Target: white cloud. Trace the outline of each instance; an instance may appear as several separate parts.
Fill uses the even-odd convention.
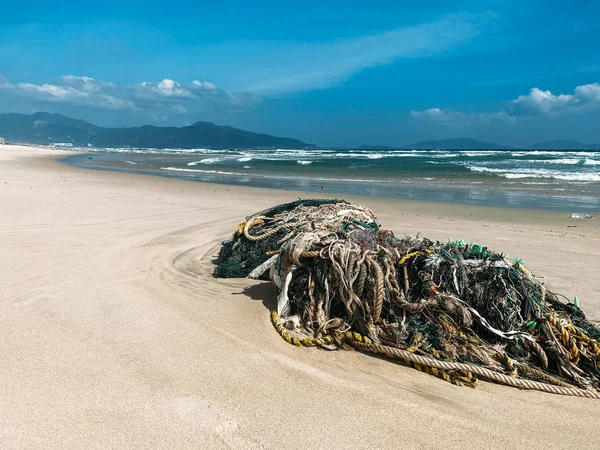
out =
[[[154,82],[143,82],[138,85],[135,91],[137,95],[143,98],[168,97],[177,98],[189,98],[193,97],[192,92],[184,87],[181,84],[170,79],[164,79],[158,83]]]
[[[511,114],[516,116],[521,115],[528,115],[547,114],[557,112],[563,112],[567,107],[575,105],[579,100],[571,95],[554,95],[549,91],[543,91],[537,88],[532,88],[528,95],[521,95],[509,103],[508,109]]]
[[[439,115],[443,114],[442,110],[438,108],[429,108],[429,109],[422,111],[416,111],[412,110],[411,113],[412,116],[418,118],[430,118],[435,120],[435,118],[441,116]]]
[[[277,44],[262,43],[254,48],[250,42],[246,54],[254,60],[255,69],[245,70],[240,82],[245,84],[244,91],[266,94],[277,94],[326,88],[332,86],[364,69],[378,65],[389,64],[401,58],[416,58],[429,56],[455,47],[468,41],[478,34],[484,25],[491,18],[491,14],[474,15],[466,14],[457,14],[444,17],[438,21],[411,27],[405,27],[377,34],[316,44],[296,43],[287,43],[284,50]]]
[[[37,85],[28,83],[17,83],[14,87],[19,90],[42,99],[53,101],[62,101],[67,102],[77,100],[88,97],[88,93],[79,90],[68,86],[63,86],[48,84]]]
[[[544,91],[536,87],[531,89],[529,95],[522,95],[510,102],[507,108],[508,113],[513,116],[530,115],[555,115],[564,113],[579,112],[583,112],[598,108],[600,108],[600,83],[593,83],[576,87],[573,94],[563,94],[555,95],[549,90]]]
[[[125,110],[134,109],[136,108],[135,103],[130,100],[123,99],[109,95],[105,94],[97,95],[89,106],[93,106],[105,109]]]
[[[411,111],[411,115],[416,118],[422,118],[431,120],[439,122],[447,122],[454,121],[459,119],[463,119],[466,115],[460,112],[451,110],[443,110],[439,108],[430,108],[423,111]]]
[[[183,114],[193,109],[195,104],[203,104],[215,107],[224,107],[232,111],[246,110],[255,106],[262,100],[258,95],[240,92],[233,93],[222,90],[211,82],[195,80],[191,83],[180,83],[169,79],[165,79],[160,82],[143,82],[137,85],[125,87],[133,100],[142,108],[147,108],[152,105],[160,104],[168,107],[178,114]]]
[[[478,124],[496,122],[501,121],[509,123],[515,120],[504,112],[492,113],[466,113],[449,109],[430,108],[422,111],[411,111],[411,116],[414,118],[431,121],[441,125],[456,127],[466,127]]]
[[[208,90],[214,90],[218,89],[217,86],[212,83],[207,81],[201,82],[197,80],[192,81],[192,85]]]
[[[420,111],[410,111],[413,118],[424,119],[439,123],[455,125],[469,123],[473,124],[482,122],[487,123],[500,120],[507,122],[515,122],[519,116],[533,116],[537,115],[556,116],[561,114],[582,113],[596,109],[600,109],[600,86],[598,82],[575,87],[573,94],[563,94],[555,95],[549,90],[544,91],[536,87],[532,88],[529,94],[519,96],[507,104],[506,108],[500,111],[491,113],[465,113],[448,109],[444,110],[435,107]]]
[[[85,76],[64,75],[60,77],[63,85],[70,86],[82,91],[87,92],[99,92],[106,88],[115,88],[116,86],[112,83],[107,82],[103,81],[98,81],[93,78]]]
[[[5,93],[11,94],[19,98],[25,98],[35,102],[45,102],[69,104],[79,106],[88,106],[103,109],[119,110],[134,109],[136,105],[130,100],[121,98],[102,92],[102,86],[109,86],[109,84],[96,83],[92,78],[84,77],[65,76],[61,78],[62,84],[53,84],[11,83],[5,77],[0,77],[0,88]]]
[[[589,84],[576,87],[574,91],[576,97],[582,99],[582,101],[587,102],[596,103],[600,104],[600,85],[597,81],[596,83]]]
[[[0,103],[8,96],[18,99],[24,99],[38,108],[37,104],[46,102],[113,110],[142,110],[155,112],[153,116],[163,118],[161,111],[168,107],[175,113],[181,115],[199,108],[217,108],[235,111],[243,110],[253,107],[261,101],[260,96],[244,93],[230,93],[218,88],[215,84],[207,81],[187,84],[168,79],[157,82],[145,82],[121,87],[109,82],[96,80],[86,76],[64,75],[57,82],[40,84],[26,83],[12,83],[0,74]],[[11,104],[7,100],[4,104]]]

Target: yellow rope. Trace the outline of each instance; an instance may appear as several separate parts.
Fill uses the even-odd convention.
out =
[[[243,234],[247,224],[248,224],[248,229],[249,229],[255,226],[263,225],[264,221],[258,217],[254,217],[248,221],[244,221],[238,224],[238,227],[237,232],[238,236]]]
[[[461,370],[473,373],[495,382],[509,386],[530,390],[536,390],[549,393],[598,399],[600,399],[600,392],[592,389],[582,389],[571,387],[565,387],[519,378],[515,378],[505,374],[499,373],[481,366],[469,363],[461,363],[449,361],[443,361],[432,358],[414,354],[400,348],[384,346],[379,344],[352,339],[348,341],[358,349],[363,351],[395,357],[411,363],[417,363],[423,366],[427,366],[443,370]]]
[[[437,369],[437,368],[411,361],[411,360],[394,355],[390,353],[385,353],[385,356],[394,360],[399,360],[419,371],[426,373],[458,386],[463,385],[475,388],[478,384],[478,381],[471,372],[461,371],[461,375],[455,374],[457,373],[450,374],[446,371]],[[367,337],[355,332],[345,332],[345,337],[349,340],[369,344],[373,344],[373,342]],[[413,351],[417,347],[412,347]]]
[[[271,319],[274,326],[283,339],[290,344],[295,345],[301,347],[314,347],[333,344],[334,340],[329,336],[325,336],[322,338],[307,338],[299,339],[291,335],[290,334],[281,323],[280,318],[276,310],[271,310]]]
[[[251,241],[259,241],[267,238],[275,234],[289,225],[286,224],[282,224],[262,234],[254,236],[249,233],[250,228],[258,224],[264,223],[261,217],[256,217],[245,223],[244,222],[243,233],[246,238]],[[238,227],[242,225],[240,224]]]
[[[418,355],[402,349],[374,343],[371,339],[356,332],[347,331],[344,335],[349,343],[356,348],[362,351],[384,355],[392,359],[398,359],[415,368],[457,385],[463,384],[476,387],[478,382],[474,376],[475,374],[504,385],[530,390],[535,390],[555,394],[600,399],[600,391],[589,389],[589,390],[570,387],[518,378],[491,370],[474,364],[440,360],[430,357]],[[271,310],[271,318],[274,326],[279,333],[286,342],[301,347],[314,347],[335,343],[331,337],[299,339],[290,335],[280,322],[280,318],[276,310]],[[515,368],[512,360],[506,355],[504,361],[508,368]],[[448,371],[463,374],[451,376]]]
[[[559,320],[554,316],[550,316],[549,320],[551,324],[558,333],[562,344],[566,349],[569,353],[569,357],[572,362],[577,365],[579,361],[579,350],[576,343],[576,337],[586,336],[582,333],[573,333],[574,337],[570,332],[569,328],[574,331],[578,331],[571,325],[565,327],[561,324]],[[589,340],[588,342],[594,342]]]
[[[402,265],[412,258],[418,256],[431,253],[431,250],[428,249],[424,251],[426,252],[421,251],[417,251],[410,253],[409,253],[403,257],[398,261],[398,264]]]

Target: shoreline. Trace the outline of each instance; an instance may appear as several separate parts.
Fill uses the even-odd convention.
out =
[[[304,193],[193,182],[147,175],[76,169],[58,162],[64,151],[0,146],[0,238],[2,242],[0,281],[0,354],[5,356],[0,368],[0,403],[7,406],[0,425],[0,440],[12,448],[99,447],[243,448],[321,448],[326,438],[329,448],[391,448],[402,442],[405,448],[464,447],[511,448],[518,445],[579,448],[596,441],[594,400],[522,391],[485,382],[476,389],[458,387],[402,365],[350,351],[330,352],[297,348],[284,342],[272,327],[267,313],[277,291],[269,283],[243,279],[212,279],[213,259],[222,240],[228,238],[245,216],[278,203],[294,200]],[[382,226],[398,234],[419,234],[434,239],[463,238],[524,259],[533,272],[544,276],[550,288],[569,297],[578,296],[589,318],[600,319],[600,291],[595,281],[600,261],[600,229],[597,220],[573,220],[561,213],[472,207],[364,197],[342,196],[351,202],[364,203],[375,211]],[[364,427],[356,425],[356,411],[369,418]]]
[[[457,238],[476,242],[514,257],[524,258],[520,248],[509,244],[507,248],[497,247],[476,236],[488,234],[472,231],[490,229],[503,230],[521,233],[534,232],[550,237],[583,239],[587,241],[600,243],[600,221],[596,216],[592,219],[572,219],[568,211],[533,210],[429,202],[416,200],[383,198],[339,194],[317,193],[270,188],[250,187],[179,179],[149,174],[96,169],[89,171],[60,162],[65,156],[65,150],[53,150],[32,146],[33,151],[37,153],[31,161],[35,166],[60,173],[65,170],[84,175],[99,174],[99,178],[115,181],[133,187],[142,184],[145,188],[151,184],[153,188],[170,188],[193,197],[193,193],[259,200],[256,211],[250,208],[240,211],[240,219],[261,209],[301,198],[342,198],[352,203],[363,204],[374,210],[382,229],[389,229],[397,235],[420,234],[434,240],[444,241]],[[417,227],[421,224],[426,229],[434,230],[430,236]],[[234,226],[221,237],[226,237],[233,232]],[[600,302],[597,307],[600,313]],[[537,271],[543,276],[543,271]],[[600,266],[600,254],[598,260]]]
[[[179,154],[103,152],[96,151],[64,157],[63,163],[88,170],[107,170],[121,172],[152,174],[165,177],[238,186],[267,188],[315,193],[320,193],[324,190],[335,195],[343,193],[364,197],[424,201],[430,203],[442,202],[458,205],[485,206],[504,208],[564,211],[593,214],[600,214],[600,187],[598,183],[580,184],[555,180],[514,180],[498,177],[492,174],[449,172],[447,167],[442,173],[402,172],[403,168],[380,167],[386,173],[378,172],[372,165],[374,161],[381,161],[385,159],[367,159],[361,172],[343,165],[355,159],[332,160],[328,159],[312,161],[300,160],[312,164],[296,164],[295,158],[286,153],[270,155],[263,160],[261,155],[241,157],[224,156],[214,157],[215,153],[193,155]],[[431,160],[431,167],[441,167],[439,161]],[[429,166],[421,161],[421,166]],[[465,168],[459,165],[456,170]]]
[[[523,219],[524,213],[535,221],[548,220],[552,223],[563,223],[562,219],[567,218],[575,227],[582,226],[586,227],[589,225],[594,228],[592,220],[574,220],[570,218],[571,211],[566,209],[562,210],[548,209],[531,209],[515,207],[507,207],[463,204],[401,198],[382,197],[341,193],[336,191],[330,192],[324,190],[320,192],[270,187],[247,186],[239,183],[228,183],[225,177],[222,182],[214,182],[181,178],[173,176],[167,173],[162,174],[158,172],[144,172],[132,170],[121,170],[104,168],[80,167],[64,161],[70,156],[77,154],[84,156],[94,154],[70,152],[65,156],[57,156],[53,159],[66,167],[82,170],[127,174],[134,176],[166,178],[170,180],[175,180],[187,183],[201,183],[206,185],[222,187],[226,186],[238,189],[244,189],[268,192],[272,191],[282,193],[288,193],[298,198],[335,198],[340,195],[368,205],[369,201],[398,203],[404,206],[412,205],[409,210],[417,212],[437,208],[442,211],[455,210],[459,213],[459,217],[479,217],[486,221],[488,217],[499,218],[506,215],[510,221]],[[481,212],[476,214],[472,212]],[[69,151],[59,150],[65,152]]]

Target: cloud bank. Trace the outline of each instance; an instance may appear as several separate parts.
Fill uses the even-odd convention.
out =
[[[431,121],[448,127],[463,128],[477,124],[497,122],[512,123],[515,119],[509,115],[504,111],[493,113],[466,113],[449,109],[431,108],[421,111],[410,111],[413,118]]]
[[[543,91],[537,87],[532,89],[528,95],[522,95],[509,103],[507,110],[512,116],[529,115],[541,115],[571,113],[584,112],[598,108],[600,108],[600,84],[596,82],[591,84],[582,85],[575,88],[573,94],[563,94],[555,95],[549,90]]]
[[[423,111],[411,111],[411,115],[416,118],[421,118],[444,123],[452,122],[464,119],[467,115],[463,113],[457,111],[449,110],[443,110],[439,108],[430,108]]]
[[[554,94],[548,90],[542,90],[536,87],[532,88],[528,95],[521,95],[509,102],[503,110],[493,113],[466,113],[449,109],[431,108],[421,111],[411,111],[411,116],[418,119],[422,119],[447,125],[460,125],[466,122],[473,124],[477,121],[491,121],[496,120],[513,121],[522,116],[548,116],[553,117],[565,114],[573,114],[589,112],[600,108],[600,84],[596,82],[589,84],[577,86],[572,94]]]
[[[231,93],[221,89],[211,82],[195,80],[191,83],[180,83],[170,79],[154,82],[145,81],[134,85],[118,86],[108,81],[99,81],[87,76],[64,75],[57,81],[40,84],[12,82],[0,75],[0,101],[17,100],[29,101],[41,107],[45,104],[60,104],[105,110],[147,112],[150,117],[166,118],[164,111],[180,115],[202,107],[209,107],[235,111],[254,107],[261,101],[260,97],[246,93]]]

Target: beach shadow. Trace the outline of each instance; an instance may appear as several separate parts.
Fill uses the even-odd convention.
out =
[[[266,308],[270,310],[276,307],[277,302],[277,298],[279,291],[275,284],[271,282],[266,281],[259,284],[252,285],[244,288],[242,292],[236,293],[239,295],[245,295],[251,299],[257,301],[261,301]]]

